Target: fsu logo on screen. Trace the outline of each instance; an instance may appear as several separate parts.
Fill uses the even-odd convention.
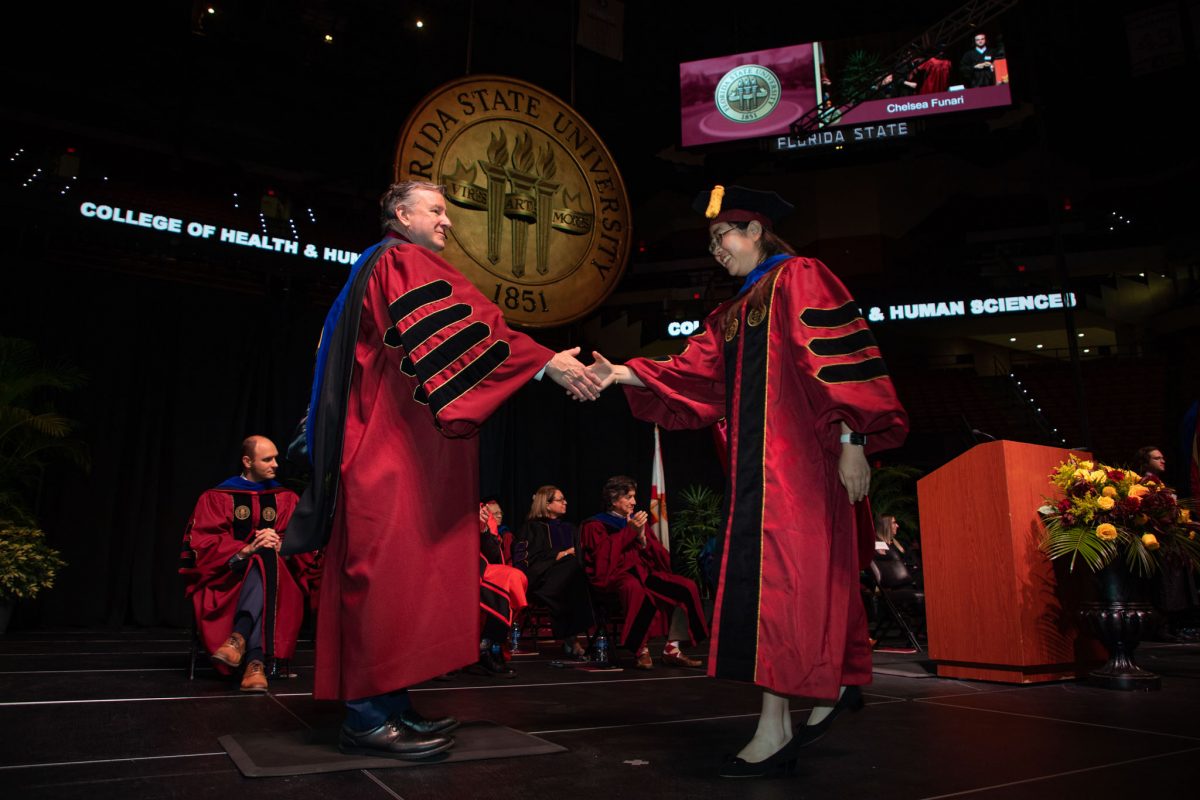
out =
[[[473,76],[444,84],[421,101],[406,121],[399,140],[395,162],[395,180],[414,179],[444,184],[453,225],[443,255],[499,306],[509,322],[532,327],[549,327],[573,321],[595,309],[615,287],[624,269],[630,249],[630,216],[624,183],[608,151],[591,127],[568,105],[543,89],[522,81],[498,76]]]
[[[746,65],[731,70],[722,77],[715,91],[715,102],[722,115],[734,122],[748,123],[755,122],[769,115],[778,106],[781,95],[781,84],[775,73],[768,68],[758,65]]]

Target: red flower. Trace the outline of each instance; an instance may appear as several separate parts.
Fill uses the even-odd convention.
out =
[[[1058,502],[1057,506],[1059,513],[1065,513],[1070,510],[1071,506],[1070,500],[1064,498]]]
[[[1124,473],[1119,470],[1110,470],[1107,474],[1108,479],[1112,481],[1120,481],[1124,479]]]

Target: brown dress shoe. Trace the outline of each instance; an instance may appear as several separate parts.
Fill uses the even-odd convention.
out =
[[[252,660],[248,664],[245,670],[240,686],[240,691],[245,692],[266,692],[268,688],[268,683],[265,672],[265,667],[262,661],[256,660]]]
[[[231,668],[236,668],[241,665],[246,648],[246,643],[244,638],[240,633],[234,632],[227,641],[216,650],[211,656],[212,660],[219,662]]]
[[[649,649],[641,649],[636,655],[636,660],[634,666],[636,669],[645,670],[653,669],[653,660],[648,650]]]
[[[664,653],[659,657],[662,664],[669,667],[676,667],[695,668],[700,667],[704,664],[701,660],[693,659],[688,657],[682,651],[678,651],[672,654]]]

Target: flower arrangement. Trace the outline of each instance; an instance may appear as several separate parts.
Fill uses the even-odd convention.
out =
[[[1148,577],[1168,558],[1200,569],[1200,526],[1192,520],[1192,509],[1178,500],[1173,490],[1152,476],[1141,477],[1135,473],[1071,456],[1050,475],[1050,482],[1063,496],[1058,499],[1046,498],[1047,503],[1038,509],[1047,530],[1042,547],[1051,559],[1069,556],[1071,570],[1078,558],[1095,572],[1109,565],[1122,553],[1132,573]]]
[[[43,589],[51,588],[57,571],[65,565],[58,552],[46,543],[44,532],[38,529],[5,523],[0,526],[0,600],[33,598]]]

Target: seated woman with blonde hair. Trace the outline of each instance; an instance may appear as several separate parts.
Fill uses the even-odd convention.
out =
[[[524,544],[525,553],[516,563],[528,575],[530,596],[550,610],[554,636],[563,639],[566,653],[579,659],[587,653],[578,640],[579,635],[585,635],[594,622],[588,589],[587,579],[578,556],[579,534],[575,526],[565,519],[567,501],[561,489],[552,485],[543,485],[534,493],[529,513],[517,536],[518,549]]]

